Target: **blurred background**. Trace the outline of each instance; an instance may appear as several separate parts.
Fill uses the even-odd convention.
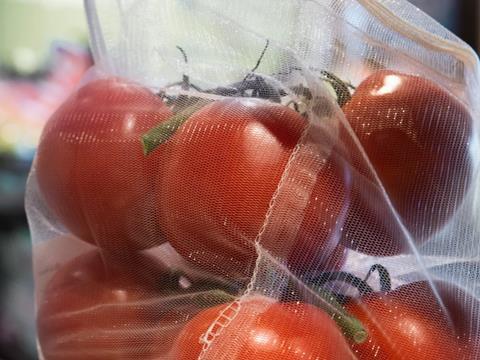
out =
[[[35,349],[34,305],[31,266],[31,244],[23,204],[26,178],[34,155],[37,142],[43,126],[50,115],[73,89],[92,62],[88,47],[88,36],[82,0],[0,0],[0,360],[13,360],[36,359]],[[467,42],[479,52],[480,46],[480,0],[411,0],[412,3],[432,16]]]

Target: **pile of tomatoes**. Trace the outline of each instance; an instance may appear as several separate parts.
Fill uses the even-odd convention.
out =
[[[354,298],[338,297],[327,290],[318,292],[323,308],[304,300],[279,300],[253,292],[243,293],[258,268],[259,251],[272,257],[280,268],[312,289],[317,275],[341,270],[348,250],[379,256],[409,253],[445,225],[461,203],[471,178],[470,141],[473,123],[469,112],[460,101],[432,81],[416,76],[382,69],[364,80],[336,113],[339,120],[324,126],[318,99],[309,94],[306,113],[300,113],[298,101],[283,102],[286,92],[267,84],[259,75],[249,78],[252,89],[237,87],[169,98],[121,78],[101,78],[84,85],[61,106],[45,127],[33,167],[41,194],[60,228],[97,248],[58,268],[38,300],[38,338],[45,359],[196,359],[204,353],[213,359],[474,359],[478,351],[478,302],[460,289],[448,283],[418,282],[376,293],[371,291]],[[201,280],[170,271],[146,250],[168,244],[193,268],[204,275]]]

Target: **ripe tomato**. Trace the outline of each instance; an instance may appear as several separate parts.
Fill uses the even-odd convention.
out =
[[[371,75],[359,85],[351,99],[343,108],[345,114],[399,215],[415,240],[421,242],[445,223],[452,215],[461,202],[468,187],[471,174],[471,161],[469,153],[469,145],[472,132],[472,119],[467,109],[454,97],[433,82],[424,78],[383,69]],[[344,245],[373,255],[390,255],[409,250],[406,240],[398,232],[385,229],[382,222],[389,212],[382,200],[377,186],[377,193],[357,195],[346,225],[346,234],[351,233],[344,240]],[[358,191],[368,191],[365,186],[357,186]],[[367,231],[374,236],[364,236]],[[361,174],[366,169],[360,169]]]
[[[157,202],[160,224],[172,246],[183,256],[208,270],[225,275],[246,274],[255,261],[254,240],[266,221],[267,211],[290,158],[307,124],[304,118],[292,110],[284,106],[256,99],[222,99],[207,105],[195,113],[177,131],[168,142],[160,147],[162,170],[159,175],[157,187]],[[267,249],[288,260],[292,267],[304,271],[323,262],[338,243],[338,232],[343,223],[343,214],[347,205],[347,170],[340,162],[324,158],[320,152],[311,155],[314,161],[322,162],[319,173],[309,170],[308,164],[290,164],[292,168],[304,166],[302,176],[283,184],[282,192],[289,194],[282,197],[283,206],[287,208],[282,218],[268,218],[269,222],[278,222],[285,227],[299,227],[295,230],[296,237],[287,244],[275,238],[269,238],[268,230],[263,237],[263,244]],[[299,225],[288,218],[296,203],[306,198],[308,203],[304,208],[303,219]],[[305,189],[307,182],[313,180],[315,184],[311,191]],[[277,250],[283,246],[289,249]]]
[[[148,331],[150,326],[154,330],[157,309],[151,304],[158,295],[156,288],[157,278],[154,266],[145,258],[130,259],[131,262],[122,262],[109,258],[97,251],[93,251],[76,258],[59,269],[47,285],[43,297],[39,302],[39,308],[37,316],[37,325],[39,340],[44,357],[48,360],[101,359],[132,359],[138,356],[143,359],[150,354],[152,338]]]
[[[60,267],[48,283],[38,305],[37,325],[39,340],[45,360],[69,360],[150,359],[151,354],[160,352],[167,353],[185,323],[205,306],[211,306],[230,300],[231,296],[223,292],[211,291],[212,283],[198,281],[181,287],[177,277],[170,274],[152,258],[142,255],[132,255],[122,258],[113,258],[98,251],[93,251],[80,256]]]
[[[204,344],[200,341],[210,328],[217,336],[209,336],[211,342],[205,359],[213,359],[224,358],[227,353],[230,360],[273,360],[318,359],[355,359],[343,335],[333,320],[325,313],[314,306],[303,303],[279,303],[269,298],[254,296],[244,300],[236,314],[230,309],[226,309],[226,305],[222,305],[205,310],[193,318],[184,328],[174,345],[171,358],[177,360],[192,360],[197,359],[201,352]],[[215,321],[226,326],[211,326]],[[225,315],[218,318],[223,310]],[[233,319],[227,325],[228,318]]]
[[[143,156],[140,136],[149,129],[170,116],[170,111],[159,97],[138,85],[115,78],[108,78],[90,82],[75,93],[56,111],[44,129],[38,149],[35,167],[40,189],[46,201],[59,220],[74,234],[84,240],[106,249],[118,251],[147,248],[162,242],[152,195],[156,175],[155,156]]]
[[[427,282],[419,282],[403,286],[395,290],[382,295],[374,294],[369,295],[358,301],[353,301],[347,305],[347,310],[359,319],[367,329],[369,337],[365,343],[351,345],[359,359],[377,359],[381,360],[406,359],[436,360],[465,359],[473,359],[472,346],[462,330],[466,325],[460,323],[466,320],[471,323],[475,318],[468,318],[467,312],[460,312],[460,306],[445,302],[445,309],[435,296]],[[440,295],[445,295],[446,288],[439,287]],[[451,324],[449,317],[453,320]]]
[[[476,354],[480,354],[480,340],[478,337],[480,330],[480,302],[471,295],[455,285],[442,281],[435,281],[434,284],[439,296],[436,296],[428,282],[424,281],[421,281],[403,286],[397,289],[395,293],[397,298],[408,299],[415,306],[426,306],[423,304],[434,304],[430,308],[433,317],[447,319],[461,345],[466,351],[465,359],[474,359]],[[434,311],[438,308],[438,312]]]

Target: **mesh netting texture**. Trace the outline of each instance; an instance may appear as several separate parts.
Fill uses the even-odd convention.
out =
[[[95,64],[69,99],[58,109],[45,126],[28,182],[26,208],[32,235],[39,353],[42,360],[192,359],[232,360],[409,359],[461,360],[480,359],[480,296],[479,61],[472,49],[405,0],[187,0],[85,0]]]

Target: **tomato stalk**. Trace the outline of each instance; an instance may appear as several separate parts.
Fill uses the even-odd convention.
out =
[[[213,289],[220,290],[231,294],[240,292],[242,285],[238,282],[227,281],[217,278],[204,278],[196,280],[190,279],[188,275],[182,271],[178,270],[174,270],[163,275],[160,280],[160,283],[163,289],[167,291],[174,292],[182,291],[194,288],[196,290],[201,291],[205,291]]]
[[[345,336],[354,342],[360,344],[367,340],[368,334],[362,323],[355,317],[347,311],[339,301],[336,294],[322,287],[322,285],[316,284],[308,284],[305,289],[303,282],[300,286],[291,281],[290,282],[283,296],[284,300],[292,300],[292,294],[298,294],[293,298],[300,302],[303,298],[308,297],[309,293],[313,292],[315,296],[320,299],[320,301],[310,302],[330,315]]]
[[[217,305],[232,302],[237,298],[233,295],[228,293],[223,290],[217,289],[206,291],[199,294],[195,295],[195,300],[194,298],[196,304],[202,307],[209,307],[213,305]]]
[[[199,308],[205,308],[234,301],[236,297],[233,293],[238,293],[239,289],[236,285],[223,283],[220,281],[205,279],[191,282],[182,271],[175,271],[166,275],[162,280],[163,289],[166,294],[171,293],[171,298],[162,306],[167,312],[183,305],[194,305]],[[187,280],[188,286],[184,287],[181,284],[183,278]]]
[[[365,342],[368,337],[368,333],[362,323],[345,309],[336,299],[335,295],[329,291],[319,287],[313,289],[325,302],[321,302],[318,306],[328,313],[341,329],[345,336],[358,344]]]
[[[368,334],[363,325],[359,320],[345,309],[339,295],[327,290],[323,287],[326,283],[334,281],[341,281],[353,286],[357,289],[362,296],[374,292],[373,288],[366,282],[371,274],[376,271],[379,273],[380,281],[380,287],[382,292],[386,292],[391,290],[391,280],[388,270],[383,266],[379,264],[374,264],[369,270],[364,280],[350,273],[341,271],[337,272],[325,272],[307,282],[309,288],[315,292],[322,300],[317,306],[318,306],[328,313],[342,330],[345,335],[356,343],[360,344],[367,340]]]
[[[213,100],[194,96],[190,97],[181,95],[173,101],[173,107],[174,115],[167,120],[156,126],[143,135],[141,139],[144,155],[148,155],[160,145],[166,142],[177,130],[180,126],[186,122],[191,115]],[[233,97],[237,96],[242,97],[247,97],[246,91],[252,90],[251,97],[261,98],[270,100],[274,102],[280,103],[282,93],[273,86],[267,83],[262,77],[252,74],[249,75],[243,82],[234,84],[230,87],[220,87],[210,90],[206,90],[205,93]],[[193,85],[188,82],[189,86]],[[182,82],[183,86],[186,83]]]
[[[148,155],[160,145],[166,142],[176,131],[182,124],[186,122],[191,115],[208,103],[213,100],[199,98],[196,102],[180,111],[172,116],[166,121],[161,123],[150,130],[141,137],[144,155]]]
[[[185,90],[189,90],[190,86],[190,83],[189,76],[185,74],[183,74],[182,79],[182,89]],[[185,64],[188,64],[188,60],[187,55],[183,48],[177,45],[177,48],[181,53],[184,59]]]
[[[339,303],[331,292],[321,288],[313,289],[323,301],[316,305],[330,315],[345,336],[357,344],[363,343],[367,339],[368,334],[363,325],[360,321],[344,309],[344,307]],[[236,297],[222,290],[215,289],[192,296],[195,304],[196,304],[200,307],[208,307],[210,306],[234,301]]]
[[[374,264],[369,270],[364,280],[365,281],[367,281],[371,274],[376,271],[379,273],[380,285],[380,290],[383,292],[387,292],[391,291],[391,280],[390,275],[387,269],[383,266],[379,264]]]
[[[338,77],[332,73],[324,70],[321,72],[322,80],[327,82],[331,85],[337,96],[337,102],[340,107],[342,107],[350,100],[352,96],[351,97],[350,89],[355,89],[354,86],[342,80]]]

